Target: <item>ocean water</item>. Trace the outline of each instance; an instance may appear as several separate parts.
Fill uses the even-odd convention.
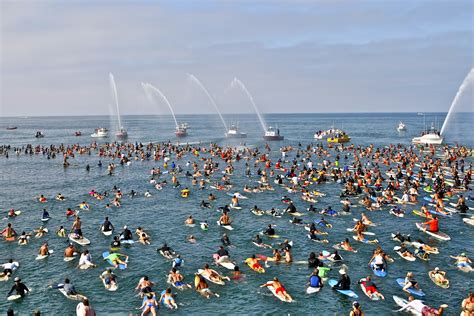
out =
[[[148,275],[156,284],[155,289],[166,289],[166,276],[172,265],[155,251],[165,241],[184,257],[186,264],[180,269],[189,283],[193,283],[193,273],[207,263],[212,264],[212,255],[218,248],[222,234],[227,232],[236,247],[230,249],[231,256],[238,264],[255,253],[270,255],[270,251],[254,247],[249,240],[270,223],[275,224],[278,235],[294,241],[293,254],[295,260],[305,260],[311,251],[332,250],[332,245],[351,235],[345,229],[353,225],[352,217],[360,217],[361,208],[352,208],[353,216],[344,216],[328,219],[334,226],[329,232],[329,244],[325,245],[307,240],[305,229],[288,223],[289,218],[255,217],[248,209],[256,204],[263,209],[284,208],[279,198],[287,192],[275,185],[275,191],[256,194],[244,193],[250,200],[241,200],[243,210],[231,212],[235,230],[230,232],[214,224],[220,215],[215,208],[230,203],[230,197],[223,192],[212,190],[193,190],[189,199],[179,197],[179,191],[169,186],[158,192],[148,182],[150,168],[162,165],[162,161],[133,161],[130,166],[118,166],[114,176],[108,176],[106,165],[111,160],[103,159],[104,167],[98,168],[98,155],[76,155],[69,168],[63,169],[61,156],[50,160],[41,155],[15,157],[11,152],[9,158],[0,157],[0,211],[4,216],[9,208],[21,209],[23,213],[15,219],[0,221],[2,229],[10,221],[17,231],[30,231],[40,226],[41,209],[45,206],[53,217],[46,225],[53,233],[61,224],[69,229],[72,224],[64,215],[66,207],[74,207],[84,200],[91,204],[91,212],[81,212],[84,235],[93,242],[88,247],[99,266],[95,269],[83,270],[76,269],[77,261],[68,264],[61,259],[67,242],[51,233],[41,240],[34,240],[27,246],[18,247],[16,243],[0,242],[0,264],[11,258],[21,262],[17,274],[34,292],[19,302],[12,303],[0,298],[0,313],[4,313],[9,306],[23,315],[38,309],[47,315],[73,315],[77,302],[68,300],[57,290],[48,289],[49,284],[60,282],[69,276],[79,292],[87,296],[98,313],[123,315],[135,312],[142,303],[133,290],[141,276]],[[449,304],[447,315],[458,315],[461,300],[474,288],[472,275],[458,271],[449,256],[465,252],[473,257],[473,228],[463,224],[459,215],[442,221],[441,229],[453,238],[448,242],[438,242],[417,231],[414,223],[421,220],[411,214],[401,219],[384,212],[366,212],[378,226],[372,228],[384,250],[397,259],[389,267],[387,278],[373,278],[387,301],[370,301],[356,284],[359,279],[372,274],[367,264],[374,246],[353,242],[359,253],[342,253],[360,303],[368,316],[376,313],[389,314],[396,308],[391,295],[405,296],[394,281],[403,275],[412,270],[426,294],[428,305]],[[161,309],[160,314],[258,314],[297,315],[315,313],[326,315],[344,315],[349,313],[352,301],[326,287],[320,293],[309,296],[305,294],[305,286],[310,272],[305,265],[272,265],[265,274],[257,274],[240,264],[247,277],[242,281],[231,282],[225,286],[209,285],[222,297],[206,300],[192,290],[178,292],[177,301],[180,305],[177,311]],[[316,143],[313,139],[314,132],[334,126],[346,130],[355,144],[385,146],[391,143],[409,144],[412,137],[419,135],[424,125],[436,119],[441,126],[446,113],[428,114],[425,119],[415,113],[391,114],[316,114],[266,115],[267,125],[278,126],[286,141],[272,143],[270,156],[274,160],[280,157],[279,146]],[[90,144],[93,128],[110,126],[109,117],[33,117],[29,118],[0,118],[0,143],[21,146],[27,144]],[[98,229],[106,215],[118,229],[125,224],[134,229],[141,225],[151,235],[152,246],[136,245],[122,249],[130,258],[128,269],[118,271],[119,288],[117,292],[106,292],[98,276],[109,265],[101,260],[101,254],[108,249],[111,239],[102,235]],[[246,145],[263,149],[262,132],[255,115],[226,116],[226,120],[237,122],[249,137],[243,140],[228,140],[224,138],[224,129],[217,116],[179,116],[178,121],[187,121],[191,128],[185,142],[208,144],[213,141],[221,145]],[[130,142],[147,142],[176,141],[171,117],[145,116],[124,116],[123,125],[128,129]],[[395,230],[418,237],[441,249],[429,262],[407,262],[392,251],[397,244],[389,238]],[[105,202],[89,198],[88,191],[110,191],[115,184],[127,193],[132,189],[142,193],[148,188],[154,197],[146,199],[141,196],[123,199],[121,208],[104,209]],[[473,146],[473,115],[460,116],[448,132],[446,141]],[[285,304],[273,297],[268,290],[258,287],[276,275],[297,302]],[[315,205],[319,209],[329,206],[339,209],[339,184],[329,183],[313,188],[328,194]],[[245,161],[235,162],[232,191],[242,191],[243,184],[256,185],[257,177],[244,178]],[[430,281],[427,272],[437,266],[446,271],[451,282],[450,289],[442,289]],[[45,238],[56,253],[44,261],[34,261],[40,244]],[[184,226],[183,222],[188,215],[193,215],[197,221],[206,220],[211,224],[208,232]],[[200,209],[199,204],[211,191],[218,197],[213,209]],[[6,294],[13,283],[0,281],[0,293]],[[297,209],[305,209],[308,205],[295,194],[294,198]],[[50,198],[44,206],[33,198],[41,193]],[[407,131],[399,134],[395,129],[401,119],[407,126]],[[199,242],[195,246],[185,241],[188,234],[194,234]],[[177,163],[183,165],[196,159],[189,154]],[[54,201],[54,195],[60,192],[68,198],[63,202]],[[41,139],[34,139],[35,130],[42,130],[46,136]],[[321,217],[317,215],[304,215],[306,223]],[[5,131],[6,125],[17,125],[19,130]],[[191,186],[190,179],[179,179],[183,186]],[[72,136],[75,130],[83,131],[83,137]],[[337,268],[329,275],[338,279]],[[91,165],[90,173],[85,171],[86,163]],[[294,158],[295,152],[290,152],[289,159]],[[408,211],[419,207],[407,206]],[[322,162],[313,157],[313,163]],[[219,266],[218,271],[228,272]],[[214,174],[216,180],[222,174]]]

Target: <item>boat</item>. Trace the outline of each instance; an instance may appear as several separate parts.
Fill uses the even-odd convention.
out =
[[[12,126],[10,125],[6,127],[6,130],[16,130],[17,128],[17,126]]]
[[[270,126],[271,127],[268,127],[264,134],[263,139],[267,141],[280,141],[284,139],[284,136],[280,135],[280,133],[279,129],[276,129]]]
[[[330,143],[345,143],[350,141],[352,139],[343,131],[338,131],[338,132],[327,138],[327,142]]]
[[[91,137],[98,138],[108,137],[108,130],[105,128],[97,128],[91,136]]]
[[[397,131],[402,132],[400,131],[405,131],[406,129],[406,125],[401,121],[400,121],[397,128]]]
[[[74,134],[74,136],[82,136],[82,135],[81,131],[76,131]]]
[[[247,136],[247,134],[243,132],[241,132],[238,126],[232,123],[226,134],[226,137],[229,138],[246,138]]]
[[[178,137],[185,137],[189,134],[187,134],[187,130],[188,126],[187,123],[182,123],[177,126],[176,127],[175,135]]]
[[[314,139],[321,140],[325,138],[334,134],[341,133],[343,133],[343,131],[334,128],[334,126],[333,125],[330,129],[323,131],[317,131],[314,135]]]
[[[415,144],[426,144],[441,145],[443,141],[443,138],[439,131],[435,129],[434,124],[432,124],[430,129],[423,131],[422,135],[420,137],[416,137],[412,139],[412,143]]]
[[[35,135],[36,138],[43,138],[44,136],[44,135],[41,131],[37,131]]]
[[[128,135],[127,130],[123,127],[121,127],[120,130],[115,133],[116,138],[124,139],[128,137]]]

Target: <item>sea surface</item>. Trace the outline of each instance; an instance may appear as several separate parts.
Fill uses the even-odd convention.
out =
[[[165,241],[184,257],[185,265],[180,269],[189,283],[193,283],[193,273],[207,263],[212,264],[212,255],[219,247],[221,234],[228,233],[235,248],[230,249],[231,256],[238,264],[255,253],[270,255],[270,251],[253,246],[250,239],[270,223],[276,224],[277,234],[294,241],[293,254],[295,260],[306,260],[311,251],[333,250],[330,246],[351,235],[345,229],[353,226],[353,218],[360,217],[361,208],[352,208],[353,216],[342,216],[328,219],[334,226],[329,232],[329,244],[325,245],[308,240],[304,229],[288,222],[289,218],[255,217],[249,210],[254,204],[263,209],[284,208],[279,198],[287,192],[275,185],[275,190],[257,194],[243,193],[242,188],[245,184],[257,186],[257,177],[244,177],[245,161],[236,162],[234,175],[231,179],[235,186],[231,192],[239,191],[250,198],[241,202],[243,209],[231,213],[235,230],[229,232],[214,224],[220,215],[215,209],[230,202],[230,197],[223,192],[212,190],[192,190],[190,198],[184,199],[170,185],[158,192],[148,182],[150,168],[162,166],[162,161],[133,161],[130,166],[118,166],[114,176],[107,175],[107,159],[103,159],[104,167],[98,167],[99,156],[76,155],[69,168],[63,168],[61,156],[53,160],[41,155],[16,157],[11,151],[9,159],[0,156],[0,225],[2,229],[10,221],[18,232],[36,230],[41,224],[41,208],[46,207],[53,218],[46,224],[51,233],[41,240],[32,239],[30,245],[20,247],[15,243],[0,242],[0,264],[12,257],[21,263],[16,273],[34,292],[19,302],[11,303],[4,299],[13,282],[0,282],[0,315],[10,307],[22,315],[30,314],[37,309],[48,315],[74,315],[77,302],[66,299],[59,291],[47,288],[50,284],[62,282],[65,277],[70,278],[79,292],[87,296],[99,315],[126,315],[136,313],[141,301],[133,290],[141,277],[146,275],[157,284],[154,288],[161,290],[167,287],[166,276],[172,265],[155,251]],[[461,302],[474,287],[473,275],[458,271],[449,256],[465,252],[473,258],[474,229],[464,224],[459,216],[441,221],[441,229],[453,238],[450,242],[438,242],[417,231],[414,223],[421,220],[410,213],[404,218],[394,218],[386,210],[367,214],[378,226],[371,228],[385,251],[397,259],[389,267],[387,278],[374,278],[386,301],[370,301],[356,284],[359,279],[372,274],[367,264],[374,246],[353,242],[359,253],[342,253],[360,303],[366,315],[387,315],[397,308],[391,295],[405,296],[394,280],[412,270],[426,294],[426,303],[433,306],[448,303],[447,315],[459,315]],[[246,276],[243,281],[231,282],[225,286],[209,285],[222,297],[206,300],[193,290],[179,292],[177,298],[180,308],[175,311],[160,309],[159,314],[194,315],[224,314],[293,315],[313,314],[330,315],[348,315],[353,300],[332,291],[327,285],[321,292],[310,296],[305,294],[305,287],[310,271],[305,265],[272,265],[265,274],[257,274],[240,263]],[[344,129],[352,138],[351,142],[357,145],[382,147],[391,144],[409,145],[412,137],[419,136],[425,124],[443,121],[446,113],[432,113],[422,116],[415,113],[362,114],[281,114],[265,115],[267,125],[277,126],[285,137],[285,141],[272,143],[270,156],[274,161],[280,157],[279,146],[318,143],[312,139],[314,132],[334,127]],[[90,144],[93,130],[99,127],[109,127],[115,123],[107,117],[30,117],[26,118],[0,118],[0,145]],[[122,250],[130,256],[129,269],[118,271],[119,291],[107,292],[98,276],[109,265],[101,260],[101,253],[107,250],[112,239],[101,234],[99,228],[105,216],[109,217],[116,228],[142,226],[151,236],[152,246],[136,244]],[[213,141],[221,145],[246,145],[263,149],[262,129],[255,115],[227,115],[224,119],[238,123],[241,129],[249,134],[247,139],[229,140],[225,138],[223,125],[217,116],[207,115],[183,116],[177,121],[189,123],[189,137],[178,141],[207,145]],[[90,212],[81,212],[84,235],[93,242],[88,247],[99,267],[83,271],[76,268],[77,262],[69,263],[63,261],[62,254],[68,242],[53,234],[61,224],[69,229],[72,223],[63,216],[67,207],[75,207],[84,200],[91,204]],[[121,123],[128,129],[130,142],[177,142],[172,119],[166,116],[124,116]],[[441,249],[429,262],[409,262],[399,258],[392,248],[399,244],[391,240],[390,234],[396,230],[420,238]],[[446,141],[452,143],[459,141],[464,145],[473,146],[473,115],[459,116],[447,132]],[[110,191],[115,184],[127,193],[132,189],[140,193],[139,197],[122,199],[122,208],[104,209],[104,202],[89,198],[88,191]],[[280,302],[268,290],[258,287],[276,275],[296,301],[290,305]],[[332,182],[312,188],[328,194],[315,205],[319,209],[329,206],[340,209],[339,194],[341,186]],[[452,286],[448,289],[437,288],[426,273],[437,266],[446,271]],[[183,221],[190,214],[198,221],[207,220],[211,225],[207,232],[184,226]],[[55,253],[44,261],[34,261],[42,240],[47,240]],[[217,195],[217,201],[212,209],[201,209],[198,204],[211,192]],[[23,213],[15,219],[2,219],[9,208],[21,209]],[[302,210],[310,206],[295,194],[293,198],[297,208]],[[50,198],[46,204],[40,204],[34,198],[41,193]],[[195,246],[185,241],[188,234],[194,234],[199,242]],[[395,130],[400,120],[407,125],[407,132],[399,133]],[[189,155],[177,162],[186,169],[185,162],[196,159]],[[68,199],[62,203],[53,199],[58,192]],[[306,215],[302,218],[308,223],[320,215]],[[143,192],[149,188],[153,198],[143,198]],[[37,129],[45,134],[44,138],[34,139]],[[191,186],[190,179],[179,179],[183,186]],[[82,131],[83,137],[73,137],[74,131]],[[19,126],[13,131],[4,130],[9,125]],[[338,279],[337,267],[329,275]],[[420,205],[404,207],[409,212]],[[86,173],[85,164],[90,164],[91,170]],[[96,140],[102,143],[112,139]],[[294,159],[294,150],[288,158]],[[215,180],[223,174],[214,174]],[[218,271],[228,272],[219,266]],[[322,162],[314,158],[313,163]]]

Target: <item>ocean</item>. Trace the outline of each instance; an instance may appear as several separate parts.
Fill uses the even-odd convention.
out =
[[[217,207],[230,203],[230,197],[221,191],[192,189],[189,199],[181,198],[178,190],[169,185],[159,192],[148,183],[150,168],[162,166],[163,162],[133,160],[130,166],[118,166],[113,177],[107,174],[108,158],[102,158],[103,167],[98,167],[98,155],[76,155],[69,168],[63,168],[61,156],[49,160],[45,155],[16,156],[11,151],[9,157],[0,156],[0,210],[2,219],[10,208],[20,209],[23,213],[17,218],[0,220],[2,230],[10,221],[18,232],[39,228],[42,208],[46,207],[53,218],[45,224],[51,232],[39,240],[33,239],[29,245],[20,247],[15,243],[0,242],[0,264],[12,258],[21,263],[17,273],[33,293],[17,303],[0,299],[0,314],[11,307],[22,316],[39,309],[46,315],[74,315],[77,302],[66,299],[59,291],[47,288],[50,284],[62,282],[66,276],[70,278],[79,292],[87,296],[99,315],[126,315],[136,313],[141,301],[133,290],[141,276],[148,275],[160,291],[167,287],[166,276],[172,265],[155,251],[165,241],[185,258],[184,266],[180,268],[187,282],[192,283],[194,273],[206,263],[212,264],[212,254],[219,248],[221,235],[227,232],[235,248],[229,248],[231,256],[240,266],[246,277],[241,281],[233,281],[225,286],[209,285],[222,297],[206,300],[193,290],[179,291],[176,299],[180,307],[175,311],[160,309],[159,314],[194,315],[222,314],[289,315],[317,314],[328,315],[348,315],[353,300],[334,292],[326,285],[319,293],[311,295],[304,294],[310,270],[304,265],[271,265],[264,274],[257,274],[240,262],[254,254],[270,255],[270,251],[252,245],[250,239],[270,223],[275,224],[279,235],[294,242],[293,255],[295,260],[306,260],[310,252],[331,251],[332,245],[352,235],[345,230],[353,225],[352,218],[360,217],[361,208],[352,208],[353,216],[342,216],[328,219],[334,225],[328,232],[329,244],[325,245],[308,240],[304,229],[289,223],[290,217],[276,218],[266,216],[256,217],[248,209],[256,204],[262,209],[285,208],[279,198],[288,193],[275,185],[275,190],[256,194],[242,192],[244,184],[256,186],[258,177],[244,177],[245,161],[236,162],[231,193],[237,190],[250,198],[241,202],[243,209],[231,213],[235,229],[229,232],[214,224],[219,217]],[[377,225],[371,229],[385,251],[396,259],[388,268],[388,277],[374,279],[386,301],[370,301],[356,284],[359,279],[373,274],[367,265],[375,246],[352,242],[358,253],[342,253],[360,303],[366,315],[388,314],[397,308],[391,295],[406,296],[394,281],[412,270],[426,295],[425,300],[428,305],[449,304],[446,315],[459,315],[461,302],[474,287],[472,275],[458,271],[449,256],[465,252],[473,258],[474,229],[464,224],[458,215],[442,221],[440,229],[452,237],[451,241],[439,243],[416,230],[415,223],[421,220],[410,212],[420,205],[403,207],[410,213],[404,218],[395,218],[386,211],[366,212]],[[437,120],[440,128],[447,113],[430,113],[423,116],[412,113],[316,114],[265,114],[266,123],[279,128],[286,140],[271,143],[270,157],[275,160],[281,157],[279,146],[288,145],[295,147],[319,143],[312,138],[315,131],[328,129],[332,126],[345,130],[356,145],[382,147],[391,144],[409,145],[412,138],[420,135],[425,125]],[[110,117],[52,117],[0,118],[0,145],[22,146],[27,145],[91,144],[90,134],[98,127],[111,127]],[[189,136],[179,142],[195,144],[244,145],[264,149],[263,132],[255,115],[225,115],[226,122],[237,122],[242,130],[248,133],[248,139],[229,140],[224,137],[225,130],[218,117],[213,115],[180,115],[177,121],[189,123]],[[118,271],[119,291],[111,292],[105,290],[98,275],[109,265],[101,259],[102,252],[107,251],[111,241],[98,230],[106,215],[117,229],[125,225],[134,229],[140,225],[151,235],[152,245],[135,244],[122,250],[130,257],[128,269]],[[64,216],[67,207],[76,207],[82,200],[90,203],[92,210],[81,212],[84,235],[93,242],[88,247],[98,268],[79,271],[76,262],[64,262],[61,255],[68,243],[53,233],[62,224],[68,229],[73,223]],[[123,116],[122,121],[129,134],[128,142],[177,142],[171,116]],[[400,258],[392,249],[399,244],[391,240],[390,233],[397,231],[422,239],[440,248],[440,254],[432,256],[430,261],[409,262]],[[473,127],[473,114],[457,118],[446,132],[446,142],[474,146]],[[127,193],[132,189],[140,193],[136,198],[123,198],[121,208],[104,209],[104,202],[89,198],[88,191],[110,192],[115,185]],[[329,206],[340,209],[339,192],[342,186],[332,183],[311,187],[327,194],[314,205],[319,209]],[[267,290],[258,286],[278,276],[295,300],[293,304],[281,303]],[[426,273],[436,266],[445,271],[451,282],[449,290],[434,285]],[[210,227],[206,232],[182,225],[188,215],[192,215],[197,221],[208,220]],[[55,253],[46,260],[34,261],[42,240],[47,240]],[[199,204],[212,191],[218,198],[212,209],[200,209]],[[297,209],[305,209],[310,205],[292,194]],[[0,293],[6,295],[13,283],[0,281]],[[42,193],[50,199],[46,204],[39,204],[34,197]],[[177,162],[186,170],[185,163],[196,159],[190,154]],[[407,131],[400,133],[395,130],[400,120],[407,124]],[[195,245],[188,243],[185,236],[194,234],[198,241]],[[53,200],[56,193],[62,193],[68,199],[63,202]],[[319,219],[320,215],[304,215],[304,222]],[[181,185],[191,187],[190,178],[181,177]],[[46,136],[36,140],[34,133],[40,129]],[[143,198],[143,192],[149,189],[153,198]],[[18,130],[6,131],[8,125],[18,126]],[[336,267],[330,274],[331,278],[338,278]],[[74,136],[74,131],[82,131],[83,137]],[[286,159],[296,158],[293,150]],[[88,164],[92,167],[88,173],[84,167]],[[472,157],[467,160],[466,167],[473,161]],[[98,139],[97,143],[105,143],[106,139]],[[313,158],[315,165],[322,160]],[[229,272],[219,266],[218,271]],[[217,180],[221,173],[212,176]]]

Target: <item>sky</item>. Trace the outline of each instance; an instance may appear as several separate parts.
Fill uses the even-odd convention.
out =
[[[446,112],[464,78],[473,66],[474,46],[473,41],[474,17],[473,2],[460,0],[351,1],[206,1],[139,1],[98,1],[0,0],[1,23],[0,44],[0,116],[70,115],[107,115],[113,100],[110,92],[109,72],[115,77],[121,114],[168,114],[169,110],[163,103],[153,104],[146,98],[141,82],[150,83],[162,91],[178,114],[216,113],[204,93],[186,74],[193,74],[205,85],[223,113],[251,113],[253,108],[245,93],[229,84],[236,77],[242,81],[252,95],[259,110],[264,113],[373,112]],[[473,99],[472,89],[461,101],[472,107]]]

